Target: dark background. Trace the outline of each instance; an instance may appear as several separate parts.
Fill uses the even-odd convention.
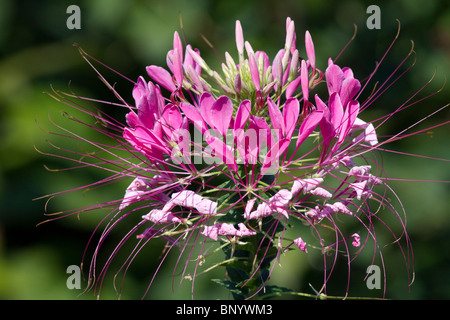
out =
[[[26,1],[0,0],[0,299],[94,299],[92,292],[79,296],[82,290],[69,290],[66,286],[68,265],[78,265],[91,232],[106,212],[90,213],[37,226],[45,218],[45,200],[31,200],[44,195],[90,183],[102,175],[94,170],[55,173],[45,170],[44,164],[52,168],[65,167],[69,163],[38,153],[35,148],[50,153],[46,139],[65,147],[74,142],[57,136],[49,136],[45,131],[54,131],[51,120],[71,130],[73,125],[61,116],[61,111],[73,110],[42,93],[53,88],[68,90],[69,84],[71,89],[84,96],[111,101],[115,100],[72,44],[77,43],[88,53],[133,80],[145,73],[145,66],[152,64],[164,66],[167,51],[171,48],[173,31],[180,31],[180,13],[187,41],[199,49],[208,61],[220,61],[199,35],[204,35],[221,55],[226,50],[235,55],[234,24],[238,18],[243,26],[245,39],[250,41],[255,50],[265,50],[271,58],[284,44],[286,16],[296,21],[297,47],[302,50],[304,30],[309,29],[315,42],[318,68],[325,69],[327,58],[336,56],[353,35],[355,24],[358,28],[357,37],[339,60],[340,66],[351,66],[357,77],[363,78],[372,70],[396,35],[399,19],[401,26],[400,36],[378,75],[379,79],[386,78],[408,53],[414,40],[415,55],[406,66],[416,59],[416,65],[366,112],[366,120],[392,111],[436,75],[434,79],[417,98],[422,98],[439,90],[449,75],[450,65],[450,8],[447,0],[345,1],[194,0],[136,1],[103,0],[89,1]],[[415,280],[409,291],[402,254],[395,245],[383,247],[383,257],[388,268],[387,297],[395,299],[450,299],[450,208],[448,183],[394,181],[391,185],[402,200],[407,214],[407,228],[414,248]],[[383,154],[383,164],[388,176],[396,178],[450,181],[449,162],[390,154]],[[309,285],[322,276],[311,261],[303,256],[289,254],[282,258],[282,268],[275,268],[274,278],[284,285],[292,285],[303,292],[314,293]],[[449,129],[448,124],[429,133],[391,144],[390,149],[450,160],[449,143]],[[141,298],[161,250],[161,243],[143,251],[128,274],[122,299]],[[394,134],[448,103],[450,96],[447,84],[440,93],[412,107],[384,125],[383,134]],[[57,198],[50,202],[48,211],[55,212],[116,199],[122,196],[126,185],[119,184],[111,188]],[[190,282],[186,281],[180,290],[176,281],[172,294],[171,269],[165,268],[147,297],[161,299],[190,298]],[[371,253],[353,266],[350,296],[381,296],[381,291],[368,290],[363,279]],[[204,277],[197,280],[197,299],[228,298],[229,294]],[[75,3],[81,8],[81,30],[70,30],[66,27],[67,7]],[[375,3],[381,8],[381,29],[368,30],[366,7]],[[101,73],[117,82],[117,89],[125,98],[130,99],[132,84],[103,69]],[[417,127],[421,129],[450,119],[447,109]],[[117,299],[108,277],[102,298]],[[76,133],[97,139],[94,132],[84,127],[76,127]],[[345,291],[346,277],[345,270],[337,270],[343,273],[343,281],[334,284],[340,294]],[[120,240],[122,232],[112,233],[112,240]],[[111,106],[111,112],[124,116]]]

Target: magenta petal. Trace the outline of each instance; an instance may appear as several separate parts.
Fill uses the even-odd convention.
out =
[[[285,92],[286,98],[288,98],[292,97],[294,93],[300,85],[301,81],[301,75],[299,76],[288,84],[288,85]]]
[[[283,116],[278,106],[269,97],[267,100],[267,104],[269,112],[271,122],[274,129],[280,129],[284,132],[284,125]]]
[[[136,113],[132,111],[128,113],[127,113],[125,117],[126,117],[126,122],[128,126],[134,129],[136,126],[141,125],[142,125]]]
[[[146,70],[149,76],[157,83],[163,87],[171,92],[175,91],[177,89],[176,88],[173,82],[171,74],[165,69],[161,67],[153,65],[146,67]]]
[[[180,107],[185,116],[195,125],[195,127],[201,130],[202,134],[205,134],[207,131],[207,127],[202,116],[197,108],[189,103],[183,102],[181,104],[180,102]]]
[[[357,117],[359,110],[359,102],[353,100],[348,103],[347,109],[346,107],[342,120],[342,126],[340,130],[340,133],[338,141],[338,145],[343,142],[354,123]]]
[[[277,83],[276,85],[277,87],[275,88],[279,88],[279,86],[283,87],[283,71],[282,58],[284,54],[284,50],[283,49],[278,52],[273,61],[272,68],[272,74],[274,79]]]
[[[204,226],[204,228],[202,232],[201,230],[201,234],[212,239],[212,240],[217,241],[218,239],[218,234],[219,226],[216,224],[212,226]]]
[[[305,241],[303,241],[301,237],[298,238],[293,241],[296,244],[300,250],[306,253],[308,252],[306,248],[306,244],[307,245]]]
[[[175,31],[174,35],[173,44],[173,72],[178,86],[180,87],[182,86],[183,76],[183,49],[181,40],[178,34],[179,33]]]
[[[340,91],[340,95],[343,106],[347,106],[346,105],[351,99],[353,99],[360,89],[361,87],[360,81],[354,78],[347,78],[343,81],[342,86]]]
[[[139,77],[137,82],[133,89],[132,94],[135,101],[136,106],[138,110],[138,116],[141,123],[148,128],[151,129],[153,128],[155,120],[155,114],[158,110],[157,102],[155,98],[155,94],[154,90],[150,91],[149,87],[142,76]]]
[[[155,143],[156,138],[150,136],[148,130],[146,130],[142,127],[138,127],[134,130],[130,130],[129,128],[125,128],[123,132],[123,136],[126,141],[136,150],[148,157],[148,159],[152,162],[163,159],[162,151],[163,147],[159,143]],[[169,150],[163,150],[167,152]]]
[[[293,20],[289,20],[291,21],[287,21],[286,30],[285,49],[290,50],[290,49],[292,46],[295,34],[295,24]]]
[[[309,31],[306,31],[305,36],[305,47],[308,59],[313,69],[315,68],[315,51],[313,42],[310,34]]]
[[[284,107],[283,108],[283,113],[285,132],[285,137],[289,139],[291,138],[296,126],[299,115],[300,110],[299,101],[295,98],[289,98],[286,102]]]
[[[248,200],[244,213],[244,216],[247,220],[250,215],[253,209],[256,199],[257,198],[253,198],[253,199]]]
[[[173,46],[174,50],[177,50],[179,55],[180,55],[181,60],[183,60],[183,49],[182,42],[177,31],[174,32]]]
[[[304,141],[313,131],[316,127],[318,123],[322,120],[323,116],[323,111],[321,111],[315,110],[308,115],[303,122],[299,130],[299,133],[296,146],[299,147]]]
[[[344,80],[344,75],[340,67],[336,65],[331,62],[331,63],[328,67],[325,72],[325,76],[327,84],[328,91],[330,96],[331,96],[331,94],[336,92],[339,93],[342,85],[342,83]]]
[[[254,55],[250,53],[249,58],[249,64],[251,76],[253,83],[257,91],[258,91],[261,89],[260,84],[260,80],[258,66]]]
[[[167,104],[164,109],[162,115],[163,120],[164,118],[163,130],[165,131],[166,135],[170,137],[173,131],[180,128],[182,124],[183,119],[181,114],[177,106],[172,104]]]
[[[232,171],[237,171],[237,165],[235,161],[235,158],[233,153],[225,143],[220,139],[216,137],[212,136],[206,139],[208,144],[212,149],[216,157],[223,161]]]
[[[230,123],[233,113],[233,105],[230,99],[226,96],[221,96],[216,100],[212,106],[210,113],[211,117],[211,122],[213,123],[214,127],[218,129],[222,136],[226,136],[226,133],[229,127]]]
[[[301,65],[301,84],[303,96],[305,101],[309,100],[309,87],[308,72],[305,60],[302,60]]]
[[[205,92],[200,96],[199,106],[201,114],[201,115],[205,121],[211,128],[216,128],[211,120],[211,113],[212,107],[216,100],[215,99],[210,93],[206,92]]]
[[[338,93],[335,92],[331,94],[329,101],[330,117],[330,121],[334,129],[335,130],[339,132],[341,130],[344,112],[342,104],[340,97]]]
[[[238,52],[241,53],[244,51],[244,40],[242,27],[239,20],[236,21],[235,30],[236,44]]]
[[[256,61],[260,61],[260,59],[262,59],[263,65],[264,75],[270,65],[270,61],[269,57],[266,52],[262,51],[258,51],[256,52],[255,53],[255,57]]]
[[[272,146],[275,142],[273,137],[272,132],[268,124],[265,119],[266,118],[250,115],[250,120],[249,129],[253,130],[257,137],[258,142],[256,147],[257,149],[257,155],[264,150],[270,150]],[[253,147],[255,146],[250,146]]]
[[[249,117],[251,110],[251,104],[250,100],[245,100],[241,102],[237,111],[236,116],[234,123],[234,130],[240,130],[244,129],[246,123]]]
[[[176,82],[178,87],[182,87],[183,81],[183,71],[182,56],[180,52],[178,52],[178,49],[174,49],[173,60],[173,71]]]

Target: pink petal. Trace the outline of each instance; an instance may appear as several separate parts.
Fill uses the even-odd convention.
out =
[[[310,191],[310,193],[316,196],[323,197],[321,198],[327,199],[331,199],[332,195],[332,194],[325,189],[321,187],[318,187]]]
[[[355,247],[359,247],[361,243],[360,242],[360,235],[356,233],[355,233],[350,237],[353,237],[352,245]]]
[[[250,215],[250,213],[251,213],[254,206],[254,204],[256,200],[256,198],[255,198],[248,200],[244,213],[244,216],[247,220]]]
[[[136,126],[141,125],[141,126],[143,125],[140,120],[138,116],[135,112],[131,111],[132,112],[127,113],[125,117],[126,118],[126,122],[128,126],[134,129]]]
[[[342,86],[340,91],[340,95],[343,106],[346,106],[349,101],[354,98],[356,94],[357,94],[361,87],[360,81],[354,78],[347,78],[343,81]]]
[[[173,46],[174,50],[177,50],[179,55],[180,55],[181,60],[183,60],[183,49],[182,42],[177,31],[174,32]]]
[[[218,158],[229,167],[232,171],[237,171],[237,163],[236,165],[234,154],[226,144],[220,139],[216,137],[212,136],[206,138],[208,144],[212,149],[215,154],[215,157]]]
[[[151,158],[162,159],[162,152],[169,154],[171,153],[171,151],[162,140],[151,131],[144,128],[145,127],[138,126],[133,130],[128,129],[130,128],[125,128],[123,133],[124,139],[132,145],[137,151],[141,152]]]
[[[213,105],[216,101],[214,97],[209,93],[208,92],[204,92],[200,97],[199,106],[201,114],[201,115],[205,121],[210,127],[210,128],[214,128],[215,127],[212,120],[211,112]]]
[[[300,250],[306,253],[308,252],[306,248],[306,242],[303,241],[301,237],[298,238],[293,241],[296,244]]]
[[[320,129],[323,139],[323,147],[322,145],[323,153],[327,151],[330,143],[334,136],[334,128],[331,122],[331,116],[330,111],[327,105],[320,99],[318,95],[315,95],[315,98],[317,110],[322,111],[324,112],[323,117],[319,124],[320,124]]]
[[[180,192],[173,193],[171,197],[172,199],[171,201],[176,205],[182,206],[190,208],[194,208],[202,199],[202,197],[196,194],[194,191],[190,190],[184,190]]]
[[[306,179],[299,179],[295,180],[291,189],[291,192],[293,196],[302,191],[303,191],[303,195],[309,192],[323,182],[323,178],[308,178]]]
[[[274,103],[270,97],[268,97],[267,102],[271,123],[273,128],[276,129],[282,129],[284,132],[284,123],[282,114],[278,106]]]
[[[239,229],[236,235],[240,237],[251,236],[256,235],[256,232],[247,228],[243,223],[239,223],[238,225]]]
[[[347,136],[355,121],[359,112],[359,106],[360,108],[359,102],[353,100],[348,103],[348,105],[346,109],[345,108],[344,114],[342,120],[343,121],[341,130],[338,142],[338,144],[342,143]]]
[[[257,219],[269,216],[270,215],[274,212],[273,211],[269,204],[265,202],[262,203],[258,205],[256,210],[251,212],[246,218],[249,219]]]
[[[288,85],[285,92],[286,98],[288,98],[292,97],[294,93],[300,85],[301,83],[301,75],[299,76],[288,84]]]
[[[217,203],[209,199],[207,199],[203,198],[202,200],[197,203],[196,202],[195,208],[200,214],[207,215],[212,215],[217,213]]]
[[[255,53],[255,58],[257,62],[261,61],[262,58],[263,69],[264,73],[264,75],[270,65],[270,61],[269,57],[266,52],[262,51],[258,51],[256,52]]]
[[[327,84],[328,91],[330,96],[331,96],[331,94],[336,92],[339,93],[342,85],[342,83],[344,80],[344,75],[340,67],[336,65],[331,62],[331,63],[328,67],[325,72],[325,76]]]
[[[246,123],[248,119],[251,112],[251,104],[250,100],[245,100],[241,102],[237,111],[236,116],[234,123],[234,130],[244,129]]]
[[[277,83],[277,88],[279,88],[284,85],[283,84],[283,71],[282,58],[284,54],[284,50],[280,50],[275,57],[273,61],[272,68],[272,74],[274,79]]]
[[[310,63],[313,70],[315,69],[315,51],[313,42],[310,34],[309,31],[306,31],[305,34],[305,47],[308,59]]]
[[[171,132],[175,129],[179,129],[181,127],[182,121],[182,116],[177,106],[173,104],[167,104],[164,109],[162,115],[163,120],[164,118],[165,124],[163,128],[168,136],[171,136]]]
[[[343,120],[343,116],[344,112],[340,97],[338,93],[335,92],[331,94],[329,101],[330,117],[330,121],[332,125],[334,130],[337,131],[335,134],[340,131],[342,130]]]
[[[301,82],[303,97],[305,101],[308,101],[309,99],[309,86],[308,71],[307,69],[305,60],[302,60],[301,65]]]
[[[248,58],[249,60],[249,64],[251,76],[252,80],[256,90],[259,91],[260,91],[261,87],[260,86],[260,80],[258,66],[254,55],[252,54],[250,54]]]
[[[299,114],[300,109],[299,102],[296,98],[288,98],[283,108],[283,115],[285,127],[285,137],[289,139],[291,138],[296,126],[298,120]]]
[[[359,182],[351,183],[350,186],[351,187],[353,188],[357,195],[357,199],[360,201],[366,190],[367,181],[361,181],[363,182]]]
[[[141,124],[150,129],[152,129],[158,112],[158,104],[155,96],[155,92],[152,84],[147,85],[143,77],[141,76],[134,87],[132,93],[134,99],[138,110],[138,116]]]
[[[286,50],[290,50],[292,46],[295,34],[295,24],[293,20],[289,20],[291,21],[287,21],[286,32],[285,48]]]
[[[168,71],[161,67],[153,65],[145,67],[148,74],[152,79],[163,87],[171,92],[175,91],[176,87],[173,82],[171,74]]]
[[[139,200],[142,195],[144,195],[147,190],[147,182],[141,178],[137,177],[131,183],[127,188],[125,194],[124,198],[121,203],[119,207],[120,212],[122,210],[129,205],[138,200]]]
[[[340,202],[336,202],[332,204],[332,206],[335,212],[337,212],[348,215],[352,215],[352,213],[348,208],[347,206]]]
[[[183,78],[183,48],[181,40],[178,34],[175,30],[174,34],[173,45],[173,72],[177,83],[180,88],[182,86]]]
[[[174,49],[173,58],[173,71],[177,86],[180,87],[182,87],[183,83],[183,67],[181,55],[178,51],[178,49]]]
[[[241,53],[243,53],[244,49],[244,41],[243,32],[241,24],[239,20],[236,21],[235,30],[236,44],[238,52]]]
[[[215,241],[219,240],[218,239],[218,233],[219,227],[215,225],[211,226],[205,226],[201,233],[203,235],[210,238]]]
[[[180,107],[185,116],[200,130],[201,130],[202,134],[208,133],[207,132],[207,127],[201,114],[198,109],[189,103],[183,102],[181,104],[180,102]]]
[[[279,207],[283,207],[287,206],[289,202],[292,198],[292,193],[288,190],[284,189],[280,189],[275,195],[271,197],[269,201],[272,206]]]
[[[183,221],[172,213],[157,209],[152,209],[148,214],[143,216],[142,218],[149,221],[156,223],[180,223]]]
[[[225,137],[230,124],[231,119],[233,114],[233,105],[230,99],[226,96],[221,96],[216,100],[212,106],[211,111],[211,118],[210,120],[223,136]]]
[[[304,141],[314,130],[318,124],[322,119],[323,115],[323,111],[314,110],[305,119],[301,125],[299,132],[296,146],[299,147]]]

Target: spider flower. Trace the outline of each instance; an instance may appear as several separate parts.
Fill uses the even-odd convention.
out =
[[[113,139],[117,143],[110,147],[90,141],[85,141],[105,152],[118,157],[114,161],[103,159],[91,153],[82,156],[97,160],[96,167],[107,168],[110,177],[95,184],[126,180],[129,184],[122,198],[100,206],[112,208],[112,217],[100,237],[90,264],[90,282],[99,292],[105,274],[125,242],[137,241],[136,248],[118,271],[125,274],[138,252],[145,246],[151,246],[154,239],[161,238],[167,241],[164,253],[149,284],[149,289],[169,254],[178,255],[173,275],[180,274],[180,282],[191,280],[193,297],[195,278],[219,266],[226,268],[224,277],[215,281],[229,288],[236,299],[270,295],[274,287],[268,285],[276,261],[283,265],[283,255],[288,249],[302,256],[318,249],[328,261],[332,252],[333,268],[325,262],[321,293],[325,294],[337,258],[343,250],[349,266],[371,240],[378,253],[382,254],[375,235],[376,220],[383,223],[379,210],[393,215],[402,227],[399,234],[388,224],[387,229],[404,254],[409,275],[412,250],[402,217],[387,199],[388,181],[375,155],[377,150],[388,141],[380,141],[375,122],[365,118],[364,111],[390,85],[387,81],[365,100],[359,100],[373,73],[364,84],[356,78],[351,68],[339,65],[331,57],[325,63],[325,69],[320,71],[312,36],[307,30],[304,35],[304,46],[298,47],[294,21],[287,17],[285,43],[272,59],[265,51],[255,51],[249,42],[245,41],[241,24],[236,22],[237,61],[227,51],[220,71],[213,70],[202,56],[199,50],[183,44],[177,32],[173,33],[173,47],[167,54],[167,67],[151,65],[146,68],[147,76],[140,76],[134,83],[132,94],[133,101],[127,102],[110,86],[126,110],[123,121],[112,119],[101,111],[97,113],[86,111],[102,121],[103,127],[92,127]],[[125,220],[133,222],[134,226],[112,252],[101,271],[97,272],[97,258],[108,235]],[[222,263],[208,266],[204,271],[211,251],[225,256]],[[315,89],[319,86],[326,87],[325,94],[320,94]],[[75,160],[82,166],[93,166],[83,160]],[[89,64],[94,59],[81,50]],[[406,251],[398,240],[403,237],[406,241]],[[385,121],[393,116],[395,112],[377,120]],[[207,250],[212,245],[222,250]],[[96,209],[97,205],[77,211]],[[59,95],[58,99],[71,103]],[[326,233],[333,230],[333,237]]]

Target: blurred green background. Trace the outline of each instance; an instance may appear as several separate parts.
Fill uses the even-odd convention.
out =
[[[447,0],[418,1],[414,0],[376,1],[381,10],[381,29],[369,30],[366,26],[368,1],[284,0],[280,1],[256,0],[169,0],[28,1],[0,0],[0,299],[94,299],[92,292],[79,296],[82,290],[69,290],[66,285],[68,265],[78,265],[91,232],[106,212],[90,213],[37,226],[44,219],[45,200],[31,201],[44,195],[90,183],[103,175],[92,170],[54,173],[44,169],[44,164],[52,168],[68,167],[68,162],[39,154],[34,146],[45,152],[51,151],[46,139],[63,146],[78,148],[73,141],[47,134],[44,130],[55,131],[51,121],[72,128],[60,111],[74,111],[44,94],[51,87],[67,91],[68,87],[81,95],[112,102],[114,98],[80,56],[73,43],[78,43],[85,51],[132,80],[145,73],[145,66],[152,64],[164,66],[166,53],[171,47],[173,32],[180,29],[180,13],[187,41],[201,50],[203,56],[210,61],[219,61],[214,53],[201,38],[202,33],[222,54],[226,49],[234,54],[234,21],[239,18],[243,26],[245,39],[251,42],[255,50],[266,50],[271,57],[284,45],[285,20],[288,15],[296,22],[297,48],[302,48],[304,31],[308,28],[314,40],[319,68],[325,69],[327,58],[336,56],[351,37],[357,24],[358,35],[338,63],[352,67],[357,77],[363,78],[374,68],[397,32],[397,18],[401,23],[400,38],[379,73],[379,79],[386,78],[409,51],[413,39],[416,65],[368,111],[366,119],[393,111],[436,73],[434,80],[417,98],[424,97],[440,89],[450,73],[450,6]],[[410,291],[401,252],[395,244],[382,249],[387,269],[387,297],[395,299],[450,299],[450,189],[448,183],[413,182],[392,182],[391,186],[403,201],[407,216],[409,235],[413,244],[416,276]],[[382,159],[388,176],[407,179],[450,180],[449,162],[390,154],[385,154]],[[276,268],[274,276],[283,285],[291,285],[304,292],[313,293],[308,283],[319,285],[322,275],[309,259],[297,254],[283,257],[283,268]],[[127,274],[122,299],[141,298],[162,251],[162,242],[143,251]],[[433,130],[431,134],[417,136],[389,145],[394,150],[449,159],[449,125]],[[450,101],[448,85],[440,93],[402,113],[384,126],[383,134],[392,134],[407,127]],[[54,212],[119,198],[123,195],[125,184],[111,188],[58,198],[50,202],[48,210]],[[180,290],[176,281],[172,293],[171,268],[166,268],[161,273],[147,298],[159,299],[190,298],[190,282],[186,280]],[[370,291],[363,280],[365,269],[371,262],[369,254],[356,261],[352,272],[350,296],[380,296],[381,292]],[[204,277],[196,282],[196,299],[230,298],[228,294]],[[66,27],[67,7],[75,3],[81,8],[81,30],[70,30]],[[447,109],[416,128],[424,128],[450,119]],[[118,80],[116,89],[127,99],[131,97],[131,83]],[[116,299],[111,278],[106,278],[102,298]],[[343,272],[342,281],[334,283],[336,294],[345,293],[346,270],[337,270]],[[95,132],[79,126],[76,132],[95,139]],[[119,230],[111,235],[111,245],[120,239],[127,230]],[[114,83],[119,78],[102,68],[105,75]]]

